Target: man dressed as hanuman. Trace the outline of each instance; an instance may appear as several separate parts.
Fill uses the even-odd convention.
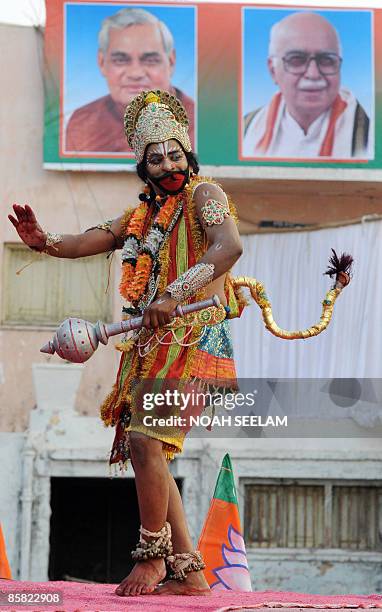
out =
[[[185,429],[174,425],[156,426],[154,420],[148,424],[139,394],[133,393],[138,381],[160,379],[203,385],[203,389],[236,388],[236,376],[228,319],[239,315],[245,303],[236,286],[232,283],[229,271],[242,252],[234,207],[220,186],[198,175],[198,163],[192,151],[188,131],[188,119],[182,104],[166,91],[140,93],[126,108],[124,124],[127,139],[136,156],[138,176],[146,183],[137,206],[127,210],[118,218],[95,227],[79,235],[62,235],[43,231],[30,206],[13,205],[15,216],[9,215],[21,239],[31,248],[55,257],[76,258],[122,249],[122,272],[120,291],[127,304],[123,308],[125,317],[143,314],[143,328],[121,343],[122,356],[115,385],[100,409],[104,424],[116,426],[110,462],[123,464],[130,458],[135,474],[141,524],[139,544],[132,554],[136,565],[115,591],[120,597],[147,594],[209,595],[210,590],[203,574],[204,563],[199,551],[195,551],[188,529],[180,495],[167,463],[182,451]],[[178,304],[193,303],[217,294],[221,306],[210,306],[182,317],[172,315]],[[181,414],[179,406],[167,405],[165,416]],[[171,579],[160,585],[168,569]]]
[[[237,389],[237,383],[229,324],[229,319],[239,316],[247,303],[240,293],[240,287],[246,286],[261,309],[266,328],[278,337],[291,340],[314,337],[325,330],[331,319],[336,299],[351,278],[352,256],[344,253],[338,258],[334,249],[326,275],[335,278],[335,284],[325,296],[320,321],[307,329],[291,331],[281,329],[274,320],[270,303],[262,283],[249,277],[231,278],[230,269],[242,253],[235,208],[219,185],[198,175],[199,167],[190,143],[188,115],[179,100],[166,91],[142,91],[126,108],[124,124],[127,141],[135,153],[138,175],[145,184],[136,207],[127,209],[119,218],[98,225],[79,235],[65,235],[43,231],[29,205],[13,205],[15,216],[8,215],[21,239],[32,249],[55,257],[76,258],[122,249],[122,274],[119,291],[126,302],[123,312],[125,318],[143,315],[143,327],[135,331],[118,346],[122,353],[116,383],[101,407],[101,416],[105,424],[115,426],[115,435],[109,463],[124,466],[130,458],[135,474],[141,524],[139,541],[132,555],[136,565],[115,591],[119,596],[131,596],[147,594],[209,595],[210,589],[203,574],[204,564],[200,552],[193,549],[180,494],[168,467],[175,454],[182,452],[184,439],[191,426],[180,423],[184,407],[171,399],[167,392],[188,389],[188,395],[201,388],[208,397]],[[160,413],[167,417],[148,420],[143,405],[142,388],[157,389],[157,382],[167,383],[166,404]],[[221,305],[207,306],[181,316],[181,304],[194,304],[217,295]],[[192,399],[190,412],[200,412],[207,402],[194,406]],[[168,569],[171,577],[162,585]]]

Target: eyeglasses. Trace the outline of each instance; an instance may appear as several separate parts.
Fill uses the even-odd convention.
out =
[[[312,54],[301,51],[291,51],[281,58],[282,59],[285,71],[297,75],[301,75],[305,73],[313,59],[316,63],[317,68],[322,75],[333,75],[338,73],[341,67],[342,59],[337,53],[323,52]]]

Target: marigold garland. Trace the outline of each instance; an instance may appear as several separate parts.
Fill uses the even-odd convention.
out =
[[[128,232],[127,230],[128,235],[132,235],[138,239],[142,239],[144,223],[148,210],[148,206],[146,202],[142,202],[137,208],[133,214],[131,219],[128,225]]]
[[[119,289],[122,296],[128,301],[132,303],[137,302],[143,296],[151,274],[154,260],[158,257],[157,251],[160,247],[166,232],[169,226],[182,196],[173,196],[169,197],[156,216],[146,238],[142,245],[143,233],[149,208],[147,203],[143,202],[135,209],[127,226],[126,233],[126,238],[124,247],[125,255],[125,259],[123,263],[122,276]],[[158,234],[163,238],[158,242]],[[121,254],[123,259],[124,253]]]
[[[122,267],[122,275],[119,287],[120,294],[124,296],[128,291],[128,290],[131,285],[134,276],[135,270],[133,266],[130,262],[125,262]]]

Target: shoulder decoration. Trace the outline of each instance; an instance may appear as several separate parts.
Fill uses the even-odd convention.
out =
[[[201,208],[202,219],[205,226],[219,225],[223,223],[226,217],[230,216],[230,212],[228,203],[223,203],[211,198],[209,198],[203,205]]]
[[[144,91],[134,98],[126,108],[124,118],[124,124],[125,134],[130,147],[134,150],[137,162],[140,163],[143,159],[147,145],[172,139],[178,140],[186,152],[192,152],[191,142],[188,133],[189,121],[184,107],[176,97],[165,91],[159,90]]]

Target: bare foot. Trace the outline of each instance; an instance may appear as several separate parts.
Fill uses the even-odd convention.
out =
[[[164,559],[160,558],[158,559],[153,559],[137,562],[130,573],[121,583],[115,591],[118,596],[132,596],[148,594],[153,592],[155,587],[166,575],[166,568]]]
[[[157,586],[152,593],[154,595],[196,595],[203,596],[211,594],[211,590],[206,580],[202,571],[197,572],[191,572],[187,575],[186,579],[182,582],[175,580],[168,580],[162,585]]]

